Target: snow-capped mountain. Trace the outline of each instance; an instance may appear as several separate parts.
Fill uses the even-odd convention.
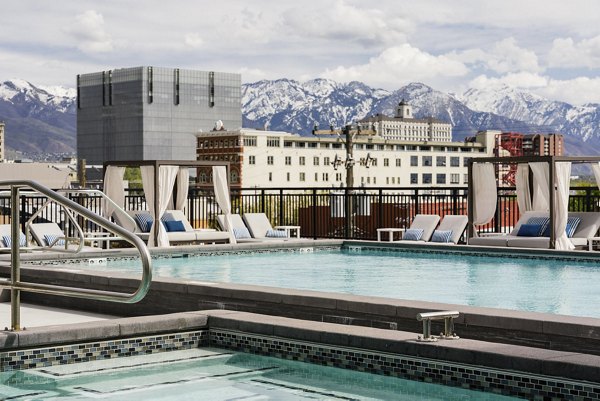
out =
[[[286,79],[266,80],[242,85],[242,106],[244,127],[265,128],[309,135],[316,122],[322,129],[332,125],[339,127],[377,113],[394,115],[396,106],[403,99],[410,102],[416,117],[433,117],[452,123],[454,140],[462,140],[482,129],[495,129],[528,133],[558,132],[565,134],[567,154],[600,154],[600,104],[590,104],[579,107],[560,102],[553,102],[527,92],[517,91],[508,87],[491,88],[486,90],[470,89],[459,97],[438,91],[421,83],[412,83],[392,92],[370,87],[360,82],[340,83],[325,79],[316,79],[304,82]],[[32,153],[74,153],[76,133],[76,94],[74,89],[58,87],[40,87],[23,80],[12,80],[0,84],[0,121],[6,122],[6,142],[7,148]]]
[[[76,121],[76,94],[74,89],[67,89],[59,87],[51,88],[38,87],[24,80],[13,80],[0,83],[0,121],[4,121],[6,125],[5,137],[7,148],[24,152],[28,154],[71,154],[75,152]]]

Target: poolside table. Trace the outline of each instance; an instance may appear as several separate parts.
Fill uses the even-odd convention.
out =
[[[377,241],[381,243],[381,234],[385,232],[389,233],[389,237],[388,241],[393,243],[394,239],[394,233],[400,233],[400,238],[401,238],[405,230],[405,228],[378,228],[377,231]]]
[[[291,236],[292,231],[294,231],[296,235],[296,238],[300,238],[300,231],[301,227],[300,226],[288,225],[280,225],[280,226],[273,227],[278,230],[282,230],[286,231],[288,237],[292,237]]]

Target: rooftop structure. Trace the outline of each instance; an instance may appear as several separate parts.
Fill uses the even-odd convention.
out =
[[[241,74],[190,70],[144,66],[77,75],[77,143],[78,157],[90,165],[116,160],[195,160],[195,133],[212,129],[215,121],[221,120],[227,128],[234,129],[241,127]]]

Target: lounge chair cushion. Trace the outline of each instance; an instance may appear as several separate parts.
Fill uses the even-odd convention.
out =
[[[527,220],[525,224],[530,225],[538,225],[541,227],[539,233],[536,235],[541,236],[543,234],[549,225],[549,217],[545,217],[544,216],[540,217],[532,217]]]
[[[176,220],[166,220],[168,221],[163,221],[163,223],[168,233],[169,232],[185,232],[186,230],[185,226],[182,221]]]
[[[540,236],[540,233],[543,232],[543,226],[539,224],[522,224],[518,231],[517,236],[524,237],[536,237]]]
[[[5,247],[11,247],[12,245],[12,236],[10,235],[3,235],[2,237]],[[20,232],[19,239],[19,246],[21,247],[26,246],[26,238],[24,234]]]
[[[147,233],[148,231],[149,233],[153,223],[153,219],[149,213],[145,212],[140,212],[135,214],[135,219],[141,231]]]
[[[266,234],[266,237],[277,238],[287,238],[287,232],[283,230],[269,229]]]
[[[248,229],[245,227],[234,227],[233,230],[234,235],[236,239],[243,239],[252,238],[250,234]]]
[[[568,238],[572,238],[579,225],[581,222],[581,218],[578,216],[570,216],[569,218],[568,216],[567,224],[565,230],[566,233]],[[550,235],[550,226],[548,225],[545,229],[542,236],[547,237],[551,236]]]
[[[451,242],[452,234],[453,234],[452,230],[435,230],[432,236],[431,241],[432,242],[444,243],[448,243]]]
[[[44,239],[47,245],[50,246],[60,245],[64,246],[65,244],[65,240],[63,239],[58,239],[62,237],[62,236],[55,235],[51,234],[46,234],[45,236],[44,234]]]
[[[403,240],[419,241],[422,238],[424,230],[422,229],[407,229],[404,233],[402,237]]]

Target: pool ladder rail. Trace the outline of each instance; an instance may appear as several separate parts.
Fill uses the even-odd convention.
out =
[[[461,338],[454,333],[454,318],[456,318],[460,315],[458,311],[440,311],[438,312],[425,312],[417,314],[416,319],[423,322],[423,332],[422,336],[418,336],[417,341],[422,342],[435,342],[439,339],[455,340]],[[444,332],[439,334],[441,336],[433,336],[431,333],[431,320],[444,320]]]
[[[86,218],[109,232],[120,236],[135,247],[139,253],[142,266],[142,276],[138,288],[132,293],[125,293],[63,286],[21,281],[20,276],[20,245],[18,240],[13,240],[11,244],[11,274],[10,279],[0,279],[0,285],[11,290],[11,330],[20,332],[20,292],[24,291],[63,296],[122,303],[135,303],[143,299],[148,292],[152,279],[151,258],[149,250],[141,239],[134,234],[91,211],[79,204],[34,181],[26,180],[9,180],[0,182],[0,187],[10,187],[11,235],[13,239],[20,237],[20,188],[27,188],[47,197],[60,205],[66,210]]]

